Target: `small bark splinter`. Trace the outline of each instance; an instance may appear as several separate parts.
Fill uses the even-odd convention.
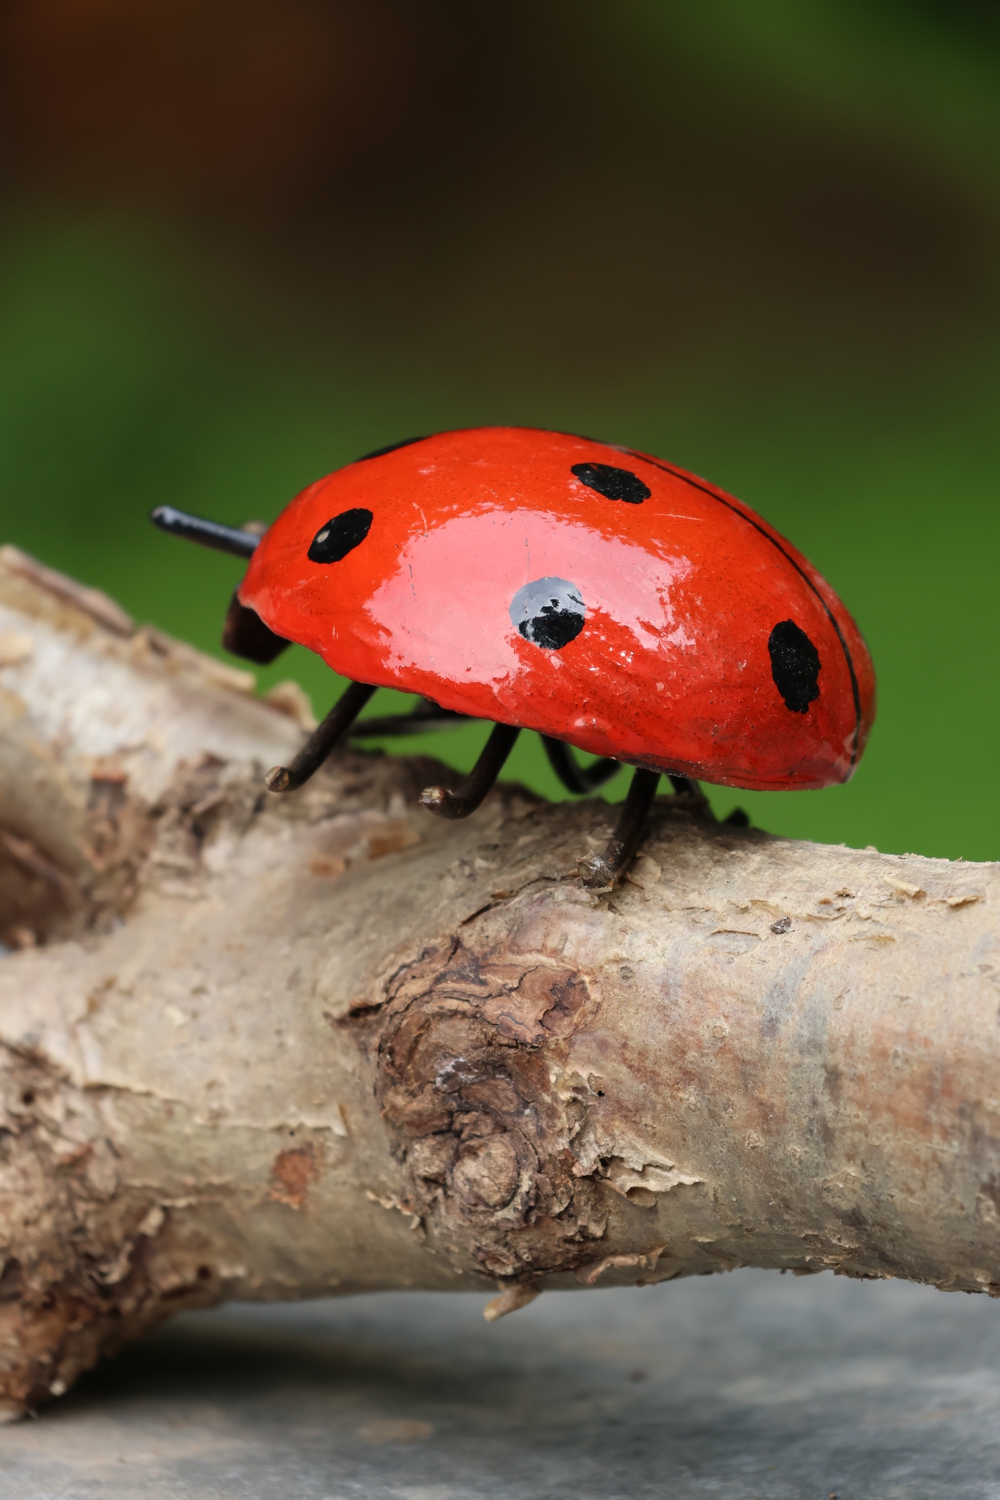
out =
[[[422,787],[461,781],[435,762],[338,751],[301,793],[277,799],[263,789],[264,772],[293,758],[303,740],[301,694],[255,700],[252,679],[128,619],[110,600],[0,548],[0,937],[12,950],[0,964],[0,1409],[11,1417],[64,1390],[97,1359],[176,1312],[231,1297],[269,1299],[386,1288],[501,1289],[488,1316],[516,1309],[544,1289],[662,1280],[747,1265],[907,1279],[1000,1295],[1000,881],[997,868],[796,843],[711,821],[692,797],[658,798],[636,863],[618,890],[598,894],[581,883],[580,861],[607,843],[615,812],[600,801],[549,806],[516,787],[499,787],[466,823],[441,822],[417,805]]]

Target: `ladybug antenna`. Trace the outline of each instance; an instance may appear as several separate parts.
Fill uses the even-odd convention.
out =
[[[247,559],[253,555],[261,536],[254,531],[234,528],[178,510],[171,506],[163,505],[155,508],[150,514],[150,520],[161,530],[196,542],[202,545]]]

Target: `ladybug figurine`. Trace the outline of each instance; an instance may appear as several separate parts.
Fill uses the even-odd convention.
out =
[[[475,767],[458,791],[432,786],[419,799],[432,813],[464,818],[482,803],[523,727],[540,732],[556,775],[575,794],[593,789],[625,763],[637,767],[610,844],[585,865],[586,884],[607,889],[635,854],[661,774],[668,774],[676,792],[697,794],[696,780],[754,789],[817,788],[851,778],[875,716],[874,670],[864,641],[843,604],[806,559],[748,507],[691,474],[648,455],[576,436],[523,428],[480,428],[412,439],[367,455],[305,488],[261,536],[160,507],[151,516],[162,529],[249,559],[246,575],[229,608],[222,639],[227,650],[264,665],[294,640],[314,651],[352,683],[289,766],[272,769],[266,783],[273,792],[293,791],[316,771],[379,685],[418,694],[423,700],[410,715],[364,722],[365,733],[410,732],[473,718],[493,720],[495,726]],[[601,757],[586,769],[577,764],[569,745]]]

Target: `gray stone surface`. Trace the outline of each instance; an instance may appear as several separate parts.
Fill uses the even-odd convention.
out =
[[[492,1327],[481,1321],[482,1297],[457,1295],[393,1294],[281,1307],[234,1307],[182,1318],[107,1366],[35,1420],[0,1429],[1,1500],[107,1500],[139,1496],[178,1500],[243,1497],[249,1500],[595,1500],[829,1500],[1000,1500],[1000,1303],[904,1285],[745,1272],[644,1289],[551,1294]]]

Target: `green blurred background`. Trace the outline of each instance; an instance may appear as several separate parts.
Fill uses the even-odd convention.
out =
[[[664,455],[737,493],[788,535],[833,583],[867,635],[879,676],[880,718],[855,782],[814,794],[712,793],[720,815],[738,803],[776,833],[983,860],[998,851],[998,488],[1000,484],[1000,13],[994,3],[922,0],[519,0],[476,6],[440,0],[7,0],[0,57],[0,459],[4,538],[117,597],[131,613],[213,651],[238,564],[154,533],[145,515],[163,501],[229,521],[272,518],[304,483],[372,448],[436,428],[514,422],[585,432]],[[260,675],[261,687],[295,674],[324,713],[339,683],[298,647]],[[487,733],[475,726],[409,744],[468,767]],[[509,771],[548,795],[559,795],[534,736],[522,736]],[[405,700],[380,693],[371,713]]]

